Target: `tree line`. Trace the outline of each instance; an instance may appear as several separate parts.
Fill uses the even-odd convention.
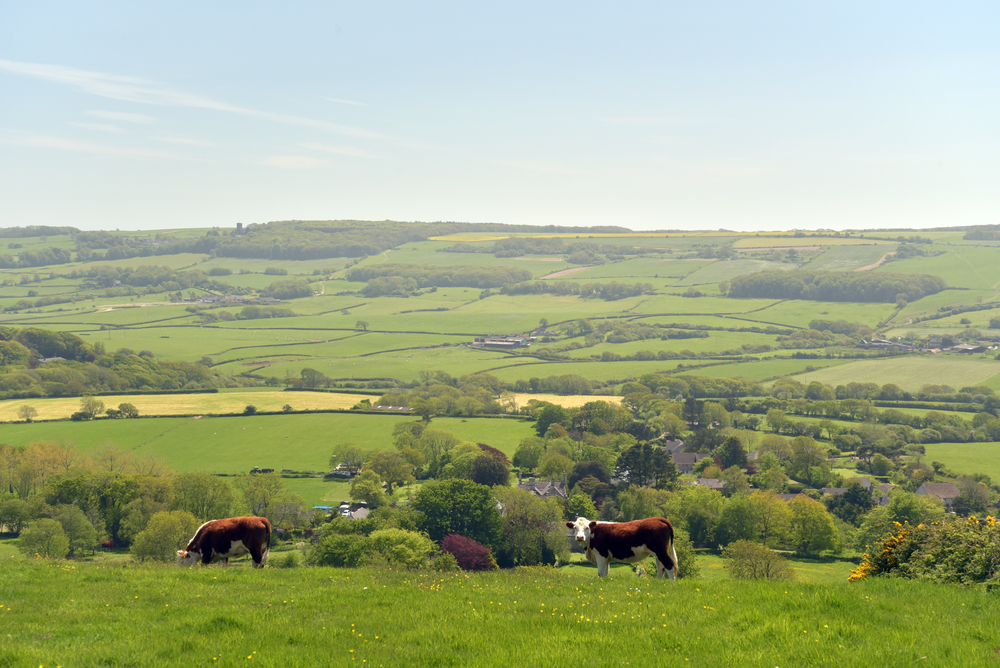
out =
[[[511,295],[538,294],[575,295],[584,298],[594,298],[610,301],[652,293],[654,287],[648,283],[637,283],[630,285],[612,281],[608,283],[597,282],[584,284],[567,281],[537,281],[530,283],[525,282],[521,283],[508,282],[504,284],[501,293]]]
[[[349,281],[370,283],[373,279],[388,278],[411,279],[418,288],[435,287],[448,287],[497,288],[507,284],[515,283],[531,278],[531,272],[525,269],[509,267],[485,267],[460,265],[456,266],[433,266],[406,264],[380,264],[350,269],[346,276]]]
[[[306,516],[304,500],[285,489],[278,474],[244,474],[230,480],[199,472],[177,474],[155,457],[140,459],[132,453],[107,444],[85,455],[72,446],[38,441],[20,449],[0,444],[0,529],[21,536],[21,548],[24,553],[55,557],[80,556],[103,546],[128,547],[137,560],[171,561],[203,521],[232,515],[253,514],[266,517],[281,531],[302,525]]]
[[[32,328],[0,327],[0,398],[22,398],[56,396],[78,396],[89,393],[152,390],[204,389],[235,386],[241,383],[254,381],[220,375],[205,364],[180,361],[160,361],[149,351],[136,352],[126,348],[109,353],[100,340],[91,345],[72,333]],[[56,357],[64,359],[44,362],[40,360]]]
[[[764,271],[731,278],[728,296],[734,298],[801,299],[819,301],[879,302],[914,301],[928,295],[935,294],[946,288],[945,282],[939,277],[925,274],[901,274],[877,272],[843,272],[797,270],[793,271]]]

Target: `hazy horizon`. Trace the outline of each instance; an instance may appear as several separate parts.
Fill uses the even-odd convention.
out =
[[[1000,6],[989,2],[807,5],[789,2],[716,4],[644,3],[612,8],[598,4],[485,6],[443,2],[370,6],[167,3],[77,6],[42,1],[5,6],[0,27],[0,178],[0,226],[67,225],[83,229],[138,230],[245,225],[281,220],[359,220],[448,221],[571,226],[613,225],[638,230],[910,229],[1000,223],[1000,91],[998,87]]]

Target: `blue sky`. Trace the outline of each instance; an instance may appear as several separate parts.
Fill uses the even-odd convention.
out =
[[[637,229],[847,229],[1000,223],[1000,3],[991,2],[775,2],[529,3],[153,2],[0,2],[0,225],[72,225],[86,230],[223,226],[293,219],[435,220],[566,225],[620,225]]]

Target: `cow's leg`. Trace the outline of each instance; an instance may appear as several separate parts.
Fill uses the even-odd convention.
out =
[[[609,572],[610,559],[599,555],[596,557],[598,570],[598,575],[602,578],[608,576]]]
[[[675,579],[674,570],[676,566],[676,554],[674,551],[674,559],[671,559],[670,550],[672,547],[672,542],[657,547],[654,553],[657,566],[657,579],[663,579],[665,570],[669,574],[671,581]]]
[[[268,557],[269,548],[265,547],[262,551],[261,547],[251,546],[250,552],[252,559],[252,566],[255,568],[264,568]]]

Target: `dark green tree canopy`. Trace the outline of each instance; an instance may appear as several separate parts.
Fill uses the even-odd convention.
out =
[[[459,479],[448,479],[423,485],[413,500],[413,508],[421,513],[419,525],[436,543],[449,534],[455,533],[472,539],[496,549],[500,546],[502,539],[500,514],[489,488],[471,481]]]

